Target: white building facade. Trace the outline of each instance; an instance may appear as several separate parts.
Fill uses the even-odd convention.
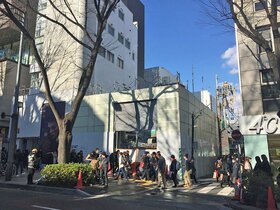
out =
[[[73,130],[73,138],[72,147],[78,151],[82,149],[85,155],[97,147],[106,152],[111,153],[117,149],[124,150],[129,150],[133,161],[139,161],[141,155],[145,150],[150,151],[160,151],[166,159],[169,164],[170,162],[169,155],[173,154],[181,161],[185,152],[191,154],[192,143],[191,142],[192,130],[191,115],[200,113],[195,122],[194,134],[194,156],[196,164],[198,176],[205,176],[211,174],[213,171],[214,162],[218,154],[218,140],[216,114],[203,104],[192,94],[179,84],[127,91],[93,95],[88,95],[84,99],[78,114]],[[22,115],[19,122],[20,127],[18,137],[20,138],[19,146],[24,139],[28,141],[28,146],[37,146],[43,139],[39,137],[42,133],[42,117],[44,113],[40,108],[43,101],[42,97],[34,95],[32,104],[25,103]]]

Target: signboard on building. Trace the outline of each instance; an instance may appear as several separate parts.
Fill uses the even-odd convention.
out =
[[[276,115],[258,115],[254,116],[244,116],[240,117],[240,129],[242,134],[245,135],[259,135],[264,134],[262,135],[275,134],[280,134],[280,124],[279,117]]]

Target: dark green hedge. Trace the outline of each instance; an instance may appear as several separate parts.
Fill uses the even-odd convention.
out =
[[[82,175],[83,185],[86,186],[90,184],[93,180],[93,175],[92,170],[89,164],[88,164],[69,163],[71,164],[55,164],[47,165],[41,172],[43,179],[41,183],[43,185],[62,187],[66,187],[71,188],[76,186],[77,184],[79,171],[80,169],[82,171]]]

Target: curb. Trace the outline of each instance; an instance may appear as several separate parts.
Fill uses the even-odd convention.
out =
[[[88,197],[82,190],[76,189],[66,188],[56,187],[52,187],[40,185],[32,185],[12,183],[6,183],[0,182],[0,187],[7,188],[17,189],[34,191],[47,193],[51,193],[69,195],[75,195],[83,197]]]
[[[263,209],[252,206],[251,206],[244,204],[243,204],[238,201],[234,201],[230,199],[228,200],[228,204],[227,206],[235,210],[263,210]]]

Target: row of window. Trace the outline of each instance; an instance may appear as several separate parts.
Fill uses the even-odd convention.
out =
[[[100,55],[105,58],[112,63],[116,62],[115,61],[114,59],[115,55],[111,52],[110,51],[105,49],[105,48],[101,46],[99,49],[99,55]],[[122,69],[124,69],[124,61],[120,58],[118,56],[117,61],[117,66]]]
[[[130,49],[131,48],[131,44],[128,38],[126,38],[121,34],[123,33],[118,33],[118,41],[122,44],[124,44],[126,48]],[[109,24],[107,26],[107,32],[114,37],[115,35],[115,30],[113,26]]]
[[[267,7],[267,1],[263,2],[265,3],[260,2],[256,2],[255,5],[255,11],[259,11],[265,9],[263,8]],[[280,0],[277,0],[277,6],[280,6]]]

